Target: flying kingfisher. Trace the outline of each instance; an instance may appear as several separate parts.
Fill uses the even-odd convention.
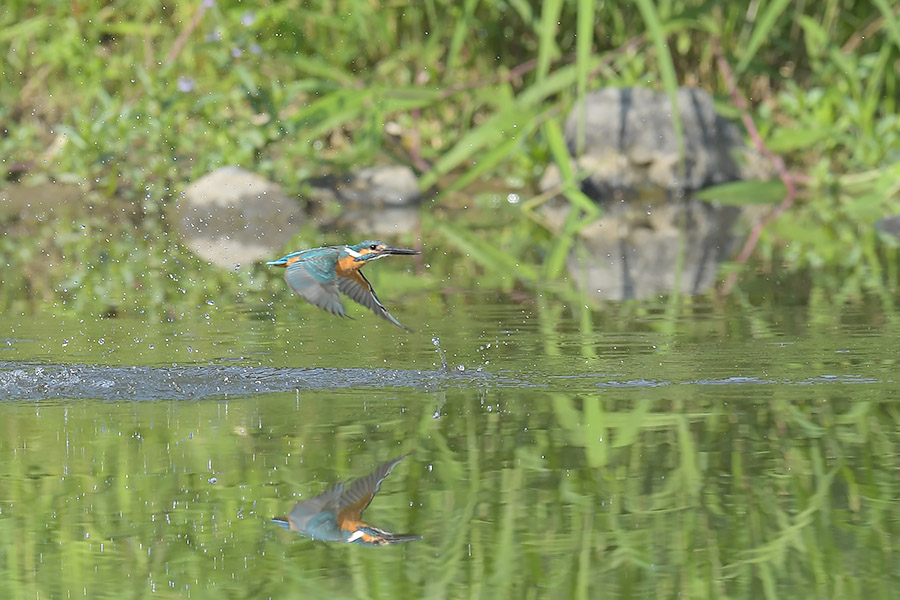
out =
[[[394,318],[379,300],[371,284],[361,272],[361,268],[369,262],[391,255],[413,255],[420,254],[419,250],[389,246],[379,240],[367,240],[354,245],[329,246],[297,251],[266,264],[286,267],[285,280],[292,290],[312,304],[339,316],[348,316],[339,296],[339,292],[349,297],[405,331],[412,331]]]
[[[322,494],[308,500],[297,502],[287,517],[278,517],[271,520],[287,530],[297,532],[312,539],[332,542],[353,543],[369,546],[383,546],[422,539],[422,535],[408,534],[394,534],[361,521],[361,516],[379,490],[383,481],[397,464],[412,453],[408,453],[393,460],[378,466],[374,472],[347,485],[347,482],[340,482]]]

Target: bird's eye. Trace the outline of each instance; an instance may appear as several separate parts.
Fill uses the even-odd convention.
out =
[[[375,244],[371,244],[373,245],[370,245],[370,250],[376,251],[378,248],[379,247]]]

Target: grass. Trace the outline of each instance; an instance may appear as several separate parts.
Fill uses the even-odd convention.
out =
[[[429,2],[409,8],[348,0],[332,3],[261,5],[251,10],[237,2],[198,2],[165,8],[146,1],[76,8],[48,3],[11,2],[0,19],[0,50],[7,65],[0,88],[0,149],[7,180],[29,186],[48,181],[77,183],[82,197],[82,210],[48,215],[46,222],[30,223],[14,211],[0,216],[7,226],[0,241],[9,266],[4,303],[66,302],[74,286],[96,297],[121,297],[143,310],[162,312],[179,297],[166,276],[151,285],[134,284],[155,269],[170,269],[167,255],[183,256],[170,239],[175,199],[188,182],[222,165],[240,163],[296,191],[315,175],[386,161],[409,163],[420,172],[422,188],[435,192],[431,207],[454,207],[482,181],[502,181],[507,191],[527,200],[546,163],[557,162],[564,175],[563,195],[575,208],[562,230],[548,229],[525,209],[510,215],[511,236],[483,227],[480,254],[517,257],[484,268],[521,286],[564,278],[563,261],[580,231],[599,211],[580,192],[559,138],[560,124],[573,103],[595,87],[641,85],[662,88],[673,98],[677,85],[700,85],[716,95],[721,111],[739,117],[730,93],[754,99],[745,116],[757,123],[763,147],[782,156],[802,187],[802,200],[762,233],[753,263],[765,273],[809,274],[813,285],[839,304],[871,292],[885,298],[897,276],[896,243],[876,235],[858,235],[894,207],[897,197],[896,172],[900,159],[896,66],[900,56],[897,9],[884,2],[796,4],[780,1],[714,6],[689,0],[597,7],[591,2]],[[81,227],[108,233],[107,248],[84,252],[73,265],[68,248]],[[472,249],[472,234],[451,226],[435,232],[443,245],[459,254]],[[714,62],[718,55],[735,68],[735,89],[728,89]],[[235,283],[222,274],[199,276],[212,294]],[[68,257],[49,277],[38,264],[55,250]],[[731,197],[737,203],[758,201],[752,186]],[[147,260],[107,261],[105,255],[141,254]],[[519,254],[511,237],[528,239],[529,251]],[[754,285],[753,271],[735,267],[746,285]],[[83,270],[103,273],[93,280]],[[191,258],[175,260],[176,270]]]

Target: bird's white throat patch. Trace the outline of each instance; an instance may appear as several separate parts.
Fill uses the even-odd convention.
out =
[[[365,533],[361,530],[357,530],[348,538],[348,542],[352,542],[363,537]]]
[[[345,246],[344,251],[349,255],[354,258],[360,258],[362,255],[358,252],[357,252],[348,246]]]

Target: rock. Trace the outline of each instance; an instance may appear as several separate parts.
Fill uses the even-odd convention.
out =
[[[874,225],[875,229],[883,233],[896,237],[900,237],[900,215],[890,215],[879,220]]]
[[[350,230],[363,235],[377,238],[386,236],[390,237],[415,231],[419,227],[420,218],[418,209],[407,207],[389,207],[377,210],[353,209],[343,212],[334,223],[338,228]]]
[[[607,199],[617,192],[636,192],[648,187],[680,192],[693,191],[712,185],[746,178],[735,156],[746,151],[740,131],[735,125],[716,113],[712,99],[705,91],[694,88],[679,88],[677,95],[683,130],[684,154],[684,172],[682,176],[669,96],[664,92],[637,88],[607,88],[587,95],[583,103],[575,106],[566,120],[564,137],[580,171],[590,174],[582,185],[588,195],[599,200]],[[542,181],[542,189],[548,190],[560,178],[550,170]],[[579,114],[584,116],[584,137],[580,155],[578,151]]]
[[[348,176],[335,187],[341,202],[380,206],[417,206],[421,199],[417,178],[413,171],[408,166],[394,165],[367,168]]]
[[[311,198],[328,211],[327,206],[339,205],[338,215],[329,225],[363,234],[377,236],[410,232],[418,226],[419,220],[418,207],[421,197],[416,176],[410,167],[396,165],[371,167],[342,177],[326,176],[311,182],[312,188]]]
[[[677,95],[683,129],[684,161],[679,160],[679,151],[671,118],[672,108],[667,94],[642,88],[608,88],[588,95],[567,117],[564,136],[578,172],[587,174],[581,189],[605,208],[602,217],[580,230],[577,243],[567,260],[569,274],[583,290],[599,298],[612,300],[653,298],[676,290],[688,294],[703,293],[715,284],[719,263],[727,259],[737,241],[731,229],[742,212],[740,208],[713,204],[691,198],[690,193],[712,185],[763,176],[755,152],[745,146],[739,128],[715,112],[712,98],[701,89],[679,88]],[[561,198],[540,208],[553,229],[561,229],[569,204]],[[556,188],[562,180],[555,164],[546,171],[539,185],[545,192]],[[579,115],[583,121],[583,140],[579,145]]]
[[[653,204],[630,202],[617,202],[607,207],[603,217],[581,230],[578,243],[567,259],[568,272],[580,289],[597,298],[606,300],[645,299],[671,293],[678,279],[680,292],[699,295],[715,285],[719,262],[727,259],[734,247],[735,239],[730,230],[741,212],[737,207],[715,205],[695,199],[669,199],[665,202]],[[561,224],[569,206],[560,204],[544,213]],[[684,253],[681,271],[677,276],[680,253]]]
[[[303,215],[299,205],[285,195],[277,184],[239,167],[222,167],[187,186],[178,204],[180,231],[187,246],[203,259],[220,267],[231,268],[269,258],[278,253],[299,228]]]

